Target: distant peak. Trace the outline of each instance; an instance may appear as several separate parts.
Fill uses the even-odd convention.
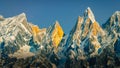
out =
[[[59,24],[59,23],[56,19],[55,24]]]
[[[22,16],[26,16],[26,14],[24,13],[19,14]]]
[[[86,9],[91,11],[90,7],[89,7]]]
[[[94,15],[90,7],[88,7],[86,11],[87,12],[90,14],[93,14],[94,17]]]
[[[120,26],[120,22],[119,24],[120,20],[120,11],[117,11],[114,13],[113,14],[109,19],[107,23],[106,21],[106,26],[108,22],[109,25],[109,28],[113,26]]]
[[[118,21],[118,20],[120,17],[120,11],[116,11],[111,17],[111,21],[116,20],[114,21]]]
[[[89,6],[85,12],[85,17],[88,16],[92,22],[93,24],[95,22],[95,18],[93,13],[91,9],[90,8]]]
[[[58,26],[56,25],[60,26],[59,22],[56,20],[54,26]]]
[[[26,17],[26,14],[24,13],[22,13],[17,16],[19,17]]]
[[[120,11],[116,11],[113,15],[115,15],[119,16],[120,15]]]
[[[120,12],[120,11],[117,11],[114,13],[119,14]]]

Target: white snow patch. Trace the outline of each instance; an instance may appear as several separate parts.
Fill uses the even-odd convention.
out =
[[[22,47],[18,50],[18,51],[13,54],[9,54],[10,57],[16,57],[17,59],[31,57],[29,56],[34,56],[34,54],[33,53],[28,50],[30,50],[30,46],[26,45]]]
[[[10,36],[11,40],[15,40],[16,38],[14,36]]]
[[[75,48],[75,45],[73,44],[70,46],[73,48]]]
[[[87,8],[88,16],[92,22],[93,24],[95,22],[95,18],[93,13],[89,7]]]
[[[42,46],[41,44],[40,49],[43,49],[43,45]]]

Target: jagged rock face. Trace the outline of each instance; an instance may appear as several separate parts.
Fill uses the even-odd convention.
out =
[[[93,13],[89,7],[85,12],[84,16],[82,17],[80,17],[79,15],[78,20],[75,26],[72,30],[69,36],[68,42],[69,42],[67,46],[69,46],[68,49],[71,47],[74,49],[74,47],[77,48],[74,46],[78,45],[76,46],[80,48],[77,49],[82,49],[89,52],[85,52],[88,53],[90,52],[92,56],[93,55],[97,54],[99,48],[101,48],[102,44],[101,46],[101,41],[100,40],[104,40],[103,39],[105,35],[105,32],[104,31],[99,25],[95,19]],[[98,37],[100,37],[100,39],[99,41]],[[92,50],[92,54],[91,52]]]
[[[30,57],[36,55],[34,53],[30,52],[30,46],[26,45],[25,45],[18,50],[19,51],[14,52],[14,54],[9,54],[9,57],[17,57],[18,59],[23,58],[25,58]]]
[[[6,54],[13,54],[18,50],[25,45],[27,45],[27,43],[32,35],[31,32],[32,32],[30,27],[28,23],[27,24],[27,20],[25,14],[24,13],[17,16],[10,18],[5,19],[1,21],[0,22],[1,22],[0,25],[1,26],[0,29],[0,36],[4,43],[5,44],[1,46],[4,46],[2,52]]]
[[[119,30],[120,26],[120,11],[116,11],[109,19],[109,20],[103,25],[106,30],[111,30],[109,31],[113,30],[112,31],[114,30],[116,32],[120,32]]]
[[[4,42],[4,45],[0,45],[2,46],[2,51],[0,48],[1,52],[2,52],[6,54],[11,54],[8,56],[12,57],[23,58],[29,57],[34,55],[34,53],[30,52],[31,47],[29,47],[33,45],[29,45],[29,43],[32,37],[35,39],[33,40],[38,42],[36,43],[40,42],[45,35],[46,33],[46,29],[40,29],[36,26],[31,24],[32,23],[28,23],[26,17],[24,13],[23,13],[21,14],[20,15],[9,18],[6,18],[5,20],[5,18],[0,21],[1,22],[0,25],[1,26],[0,29],[0,37],[1,41],[0,42],[3,44]],[[27,55],[27,56],[24,55],[28,54]]]
[[[84,22],[84,17],[79,17],[78,22],[79,20],[80,24],[76,23],[78,24],[75,26],[70,34],[70,39],[71,37],[70,41],[72,41],[74,42],[70,44],[71,46],[67,49],[69,49],[69,51],[67,55],[69,55],[68,58],[69,56],[71,57],[67,59],[65,66],[74,68],[75,67],[95,67],[93,68],[102,67],[119,67],[120,65],[116,63],[119,63],[120,61],[118,58],[120,58],[119,47],[119,21],[120,23],[119,18],[120,20],[119,16],[118,11],[116,16],[116,13],[112,15],[112,16],[105,24],[104,26],[103,24],[104,30],[100,27],[98,23],[95,20],[93,23],[89,24],[89,19],[85,18],[87,19],[85,26],[81,24],[83,23],[81,22]],[[82,47],[76,47],[75,45],[81,46],[81,45],[80,42],[81,44],[82,43],[84,42],[84,44],[82,44],[83,45],[86,45]],[[82,35],[84,39],[82,42],[81,38],[81,34]],[[76,43],[78,43],[73,41],[80,41],[77,45]],[[83,48],[86,50],[84,51],[80,50]],[[83,52],[88,51],[86,52],[91,54],[87,54]],[[80,27],[84,26],[83,29]],[[97,52],[99,54],[94,54]],[[88,39],[85,38],[87,37]],[[118,61],[115,60],[117,59]],[[87,46],[86,48],[85,46],[86,46]],[[89,50],[90,49],[92,50]],[[90,53],[91,52],[93,53]],[[85,64],[82,64],[83,63]]]
[[[119,48],[120,48],[120,45],[119,44],[120,41],[119,40],[120,39],[120,30],[119,29],[120,29],[120,12],[119,11],[117,11],[108,20],[103,26],[107,33],[107,37],[111,37],[109,38],[111,41],[108,41],[111,42],[111,43],[108,43],[109,46],[111,46],[111,50],[115,52],[115,56],[118,58],[120,57],[120,54],[119,54]],[[107,40],[106,42],[108,42]],[[112,43],[112,44],[111,43]]]
[[[33,25],[31,26],[32,28],[32,32],[34,37],[34,41],[37,41],[35,42],[40,43],[46,34],[46,28],[42,29],[38,28],[40,27]]]
[[[114,45],[117,39],[119,38],[120,34],[119,35],[120,31],[119,29],[120,27],[120,12],[118,11],[116,11],[108,20],[104,25],[103,23],[103,28],[106,30],[107,36],[111,37],[111,40],[115,39],[114,40],[112,45]]]
[[[43,41],[44,37],[46,37],[46,28],[42,29],[39,29],[39,27],[30,23],[28,23],[26,17],[24,13],[20,14],[20,15],[8,18],[3,18],[1,15],[0,20],[0,67],[11,67],[11,62],[13,63],[12,66],[13,67],[19,66],[19,67],[46,67],[48,66],[52,68],[52,66],[55,67],[55,65],[49,62],[49,61],[45,55],[44,56],[45,52],[44,51],[44,54],[43,54],[39,51],[42,51],[43,46],[41,46],[41,44]],[[34,65],[33,66],[23,65],[24,64],[20,65],[18,64],[21,64],[23,62],[27,63],[26,62],[28,61],[27,65],[28,64]],[[40,55],[40,56],[37,54],[38,57],[36,59],[35,55],[36,57],[36,51],[38,51],[37,53],[41,54]],[[47,60],[43,60],[43,58],[41,58],[42,54]],[[37,64],[39,63],[42,65],[38,65],[36,66],[36,64]],[[2,62],[2,60],[5,60],[5,62]],[[36,62],[37,59],[38,59],[40,60]],[[49,50],[48,47],[47,50]],[[24,60],[24,61],[21,60],[25,59]],[[30,64],[33,63],[35,64]],[[28,59],[29,57],[29,61]],[[34,57],[34,61],[33,59]],[[44,65],[45,64],[47,65]]]
[[[103,26],[103,30],[101,27],[98,22],[97,22],[93,13],[89,7],[88,7],[84,14],[84,16],[79,16],[77,21],[74,27],[68,35],[64,34],[64,32],[62,28],[58,22],[56,21],[54,25],[47,28],[40,29],[38,26],[27,22],[27,20],[25,14],[23,13],[17,16],[12,17],[8,18],[4,18],[3,16],[0,16],[0,67],[16,68],[16,66],[18,67],[27,68],[31,67],[50,68],[57,68],[55,67],[62,68],[79,68],[77,67],[84,68],[99,68],[103,67],[108,68],[120,67],[120,30],[119,32],[120,26],[120,13],[119,11],[115,12]]]
[[[52,37],[52,41],[54,46],[57,47],[58,47],[58,46],[62,39],[64,34],[64,32],[62,28],[58,22],[56,20],[56,23],[54,24],[51,37]]]

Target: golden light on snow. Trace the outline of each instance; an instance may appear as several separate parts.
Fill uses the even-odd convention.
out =
[[[60,23],[56,22],[55,27],[55,28],[52,34],[52,38],[53,44],[57,47],[62,39],[64,33],[62,27],[58,24]]]

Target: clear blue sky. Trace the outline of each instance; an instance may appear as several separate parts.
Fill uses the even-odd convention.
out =
[[[120,0],[0,0],[0,15],[3,15],[5,17],[9,17],[17,15],[24,12],[25,13],[26,13],[27,18],[29,22],[33,22],[32,23],[37,25],[41,28],[45,27],[49,27],[51,24],[52,26],[57,19],[63,28],[65,32],[66,33],[67,33],[72,29],[75,24],[77,20],[78,15],[79,16],[82,16],[86,8],[89,7],[91,8],[95,16],[97,21],[101,24],[106,22],[107,20],[115,11],[120,10]]]

